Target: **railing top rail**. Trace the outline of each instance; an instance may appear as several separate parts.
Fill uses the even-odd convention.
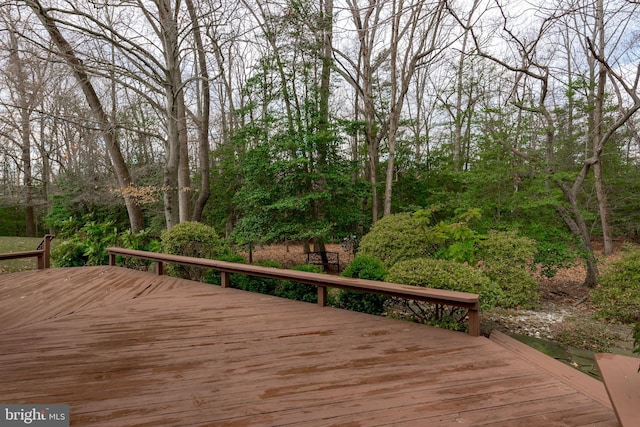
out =
[[[284,280],[289,280],[312,285],[362,291],[396,297],[412,299],[435,303],[440,303],[478,310],[479,304],[479,298],[477,294],[437,289],[419,287],[392,283],[342,277],[324,274],[282,269],[221,261],[143,251],[111,247],[106,249],[110,254],[135,257],[154,261],[175,263],[187,266],[209,268],[228,273],[237,273]]]
[[[5,253],[0,254],[0,260],[11,260],[15,259],[28,258],[41,256],[44,254],[44,250],[31,250],[29,251],[24,251]]]

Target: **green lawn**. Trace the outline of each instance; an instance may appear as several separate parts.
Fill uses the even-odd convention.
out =
[[[0,237],[0,253],[16,252],[30,250],[35,250],[43,238],[7,237]],[[0,273],[13,272],[33,269],[36,268],[36,257],[25,259],[0,261]]]

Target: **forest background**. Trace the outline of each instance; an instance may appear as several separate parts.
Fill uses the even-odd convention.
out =
[[[632,0],[560,0],[537,2],[507,0],[439,1],[433,0],[322,0],[318,3],[305,0],[8,0],[0,8],[0,234],[35,236],[50,230],[71,235],[88,228],[154,236],[184,221],[202,221],[236,244],[313,241],[321,251],[323,243],[359,239],[382,217],[401,212],[429,212],[431,222],[453,224],[465,219],[477,233],[506,229],[537,240],[539,257],[559,267],[580,255],[586,264],[585,285],[595,286],[599,268],[590,242],[602,239],[605,254],[612,253],[614,238],[636,240],[640,232],[639,152],[640,4]]]

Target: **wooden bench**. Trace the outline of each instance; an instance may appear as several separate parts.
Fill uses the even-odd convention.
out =
[[[339,252],[320,251],[322,252],[307,252],[307,259],[306,263],[315,265],[322,266],[324,271],[331,271],[340,272],[340,267]]]
[[[640,365],[640,359],[623,355],[603,353],[595,354],[595,359],[609,397],[619,422],[622,427],[638,426],[640,422],[640,372],[638,372]]]
[[[171,263],[194,267],[209,268],[221,272],[221,287],[230,287],[230,274],[235,273],[297,282],[316,286],[318,290],[318,305],[327,306],[327,288],[337,288],[384,295],[399,298],[464,308],[468,310],[469,334],[473,336],[480,336],[479,305],[479,295],[468,293],[382,282],[360,279],[347,278],[339,276],[290,270],[190,257],[111,247],[107,249],[110,261],[110,265],[115,266],[117,256],[134,257],[155,261],[157,274],[164,275],[164,263]]]

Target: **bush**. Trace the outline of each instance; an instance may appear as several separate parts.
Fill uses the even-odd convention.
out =
[[[355,311],[378,315],[383,313],[385,303],[388,299],[388,297],[381,295],[349,290],[341,290],[338,295],[338,303],[339,307],[350,310]],[[384,281],[387,271],[381,261],[375,258],[361,255],[354,258],[347,266],[341,276],[369,280]]]
[[[227,262],[245,264],[245,257],[232,251],[229,249],[225,249],[214,259],[221,261]],[[206,283],[221,286],[221,273],[216,270],[209,270],[209,269],[205,271],[203,281]],[[231,287],[238,288],[238,279],[243,275],[237,274],[230,274],[229,278]]]
[[[390,269],[386,281],[391,282],[416,286],[465,292],[476,293],[480,295],[480,309],[486,310],[494,307],[501,293],[500,288],[483,274],[468,265],[454,261],[423,258],[399,262]],[[449,308],[438,305],[425,305],[412,302],[403,302],[405,309],[410,311],[414,319],[422,322],[457,330],[463,328],[463,323],[467,311],[456,307]]]
[[[500,288],[481,272],[468,265],[454,261],[424,258],[396,263],[389,271],[385,281],[416,286],[480,294],[480,309],[485,310],[495,307],[501,293]]]
[[[100,222],[90,221],[69,237],[61,239],[59,244],[54,247],[51,252],[51,261],[53,266],[60,267],[71,267],[91,265],[108,265],[108,258],[107,247],[114,246],[155,252],[159,250],[160,244],[153,234],[146,230],[134,234],[129,230],[119,233],[113,222],[109,221]],[[142,260],[132,257],[125,257],[123,264],[130,268],[147,269],[150,261]]]
[[[274,295],[279,284],[279,280],[275,279],[252,276],[244,274],[238,274],[236,278],[232,282],[232,286],[246,291],[255,292],[265,294]],[[254,264],[258,266],[276,268],[281,268],[281,264],[277,261],[269,260],[261,260]]]
[[[196,222],[181,222],[170,229],[164,231],[161,236],[162,246],[162,252],[169,254],[196,257],[210,259],[215,259],[217,255],[221,253],[223,248],[222,243],[220,239],[213,228],[204,224]],[[179,265],[167,264],[167,273],[174,276],[194,280],[202,281],[204,277],[204,269],[195,267],[188,267]]]
[[[599,285],[590,292],[596,311],[596,316],[608,320],[628,324],[640,321],[640,248],[625,245],[620,259],[611,263],[607,269],[603,271],[600,277]]]
[[[506,308],[534,308],[538,303],[540,298],[538,281],[530,273],[534,268],[533,261],[537,251],[535,240],[519,236],[514,232],[506,232],[490,231],[486,239],[479,242],[479,256],[482,262],[482,271],[495,283],[499,286],[502,291],[497,301],[497,305]]]
[[[75,267],[86,266],[88,263],[88,258],[85,254],[86,245],[81,239],[72,239],[70,240],[64,240],[60,242],[54,247],[51,250],[51,264],[55,267]]]
[[[51,261],[53,266],[60,267],[69,267],[91,265],[104,265],[108,264],[108,255],[106,248],[110,246],[114,246],[118,244],[118,231],[113,222],[109,221],[100,222],[90,221],[83,226],[74,234],[70,237],[61,241],[51,253]]]
[[[431,254],[434,242],[430,240],[427,230],[428,221],[420,216],[408,213],[401,213],[386,216],[376,222],[370,231],[361,240],[358,251],[358,255],[372,257],[381,260],[384,266],[388,268],[400,261],[425,257]]]
[[[317,286],[291,281],[281,281],[275,292],[277,296],[300,301],[311,302],[317,302]],[[290,269],[292,270],[316,273],[323,273],[322,268],[318,266],[309,264],[302,264],[304,265],[295,266]]]
[[[360,244],[358,254],[377,258],[381,260],[387,269],[400,261],[429,257],[453,260],[461,262],[475,262],[477,233],[469,227],[469,223],[479,218],[480,214],[476,208],[460,213],[454,218],[449,221],[441,221],[433,225],[429,225],[431,217],[436,209],[420,210],[412,214],[404,213],[386,216],[376,223],[368,234],[364,236]]]
[[[113,222],[109,221],[100,222],[90,221],[66,238],[62,237],[59,242],[51,251],[51,261],[54,267],[71,267],[91,265],[108,265],[108,258],[107,247],[116,246],[132,249],[156,252],[160,249],[160,244],[155,235],[146,230],[134,234],[129,230],[119,233]],[[128,268],[147,269],[151,261],[141,260],[134,257],[125,257],[123,263]]]

